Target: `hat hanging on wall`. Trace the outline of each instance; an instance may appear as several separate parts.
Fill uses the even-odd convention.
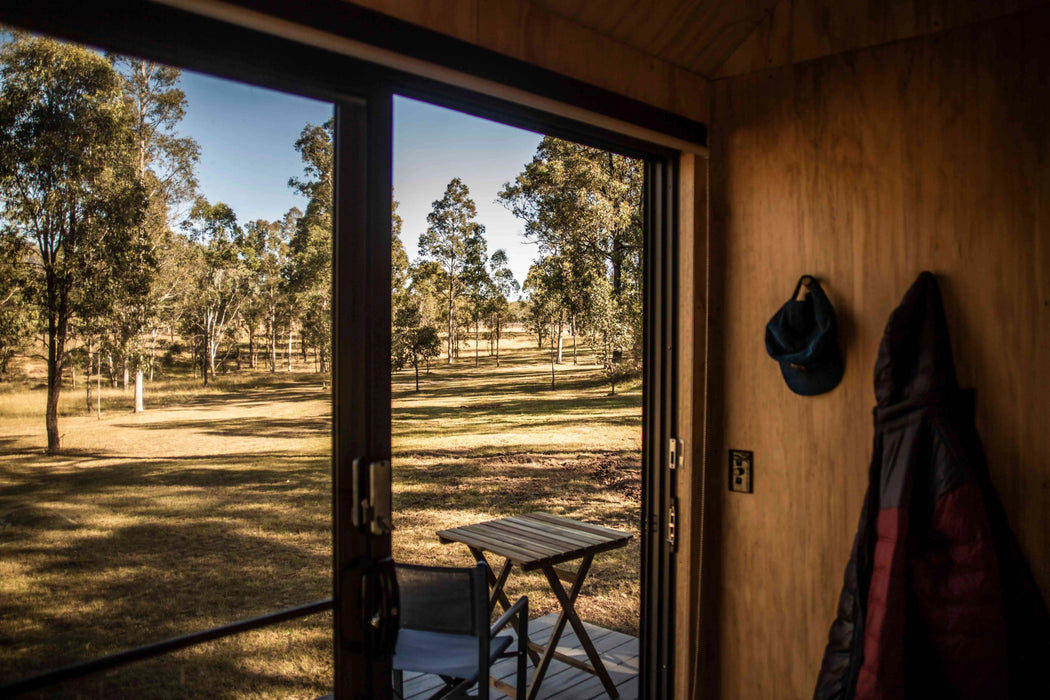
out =
[[[838,385],[844,373],[844,366],[837,339],[837,324],[834,310],[816,279],[809,275],[802,275],[791,298],[779,309],[766,326],[765,341],[768,354],[780,364],[781,371],[788,386],[795,393],[808,396],[826,393]]]

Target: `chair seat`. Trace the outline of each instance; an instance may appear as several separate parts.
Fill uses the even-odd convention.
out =
[[[428,673],[462,679],[474,679],[478,674],[478,638],[471,636],[401,628],[399,632],[393,662],[394,670]],[[511,635],[498,635],[490,640],[490,659],[497,657],[509,647],[514,639]]]

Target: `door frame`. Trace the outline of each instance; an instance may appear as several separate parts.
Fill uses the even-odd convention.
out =
[[[677,503],[676,476],[670,443],[677,435],[677,337],[679,149],[475,91],[158,3],[117,0],[102,8],[75,0],[40,0],[0,8],[0,22],[235,80],[333,102],[336,106],[336,173],[333,296],[333,586],[337,697],[385,695],[389,684],[389,659],[375,658],[361,641],[365,634],[360,608],[349,599],[362,589],[361,570],[390,554],[390,535],[373,535],[353,526],[353,460],[378,461],[390,458],[390,410],[368,410],[368,406],[390,405],[390,315],[389,294],[392,139],[392,98],[397,94],[645,160],[645,358],[642,514],[641,695],[670,698],[674,693],[675,548],[671,520]],[[707,126],[577,81],[335,0],[293,3],[242,0],[236,4],[319,27],[331,26],[332,11],[354,19],[343,32],[377,36],[391,49],[484,76],[494,72],[504,83],[634,125],[668,132],[672,139],[704,151]],[[215,638],[213,629],[187,637]],[[356,474],[357,486],[364,493],[363,474]],[[134,650],[122,656],[145,658]],[[355,372],[360,366],[380,371]]]

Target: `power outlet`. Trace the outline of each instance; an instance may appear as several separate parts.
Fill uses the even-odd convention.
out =
[[[729,490],[734,492],[747,493],[753,493],[753,451],[729,450]]]

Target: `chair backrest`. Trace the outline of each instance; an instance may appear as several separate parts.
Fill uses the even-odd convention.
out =
[[[488,568],[483,562],[474,567],[460,568],[398,564],[395,569],[401,597],[400,623],[402,628],[479,636],[486,636],[488,632],[489,616],[488,603]]]

